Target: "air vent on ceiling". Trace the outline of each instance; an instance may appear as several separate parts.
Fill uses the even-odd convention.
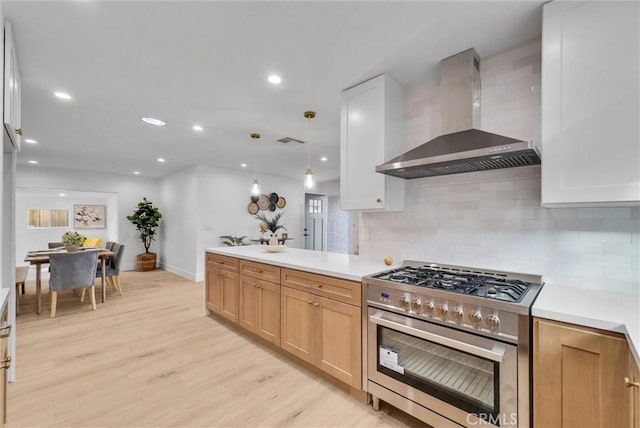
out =
[[[284,144],[295,143],[304,144],[305,142],[301,140],[289,137],[286,137],[276,140],[276,142]]]

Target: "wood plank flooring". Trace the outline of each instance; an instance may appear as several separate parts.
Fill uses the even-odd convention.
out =
[[[27,294],[21,297],[20,314],[17,318],[17,380],[8,387],[8,427],[15,427],[296,427],[427,427],[410,416],[385,404],[379,413],[276,352],[204,314],[204,283],[195,283],[161,270],[150,272],[125,272],[120,276],[124,295],[119,296],[109,288],[107,304],[97,304],[97,311],[93,312],[88,302],[83,304],[70,292],[59,294],[56,319],[49,319],[47,287],[43,282],[43,314],[35,315],[35,284],[27,282]]]

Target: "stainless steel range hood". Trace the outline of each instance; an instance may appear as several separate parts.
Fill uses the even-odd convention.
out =
[[[479,58],[473,48],[442,60],[441,67],[442,129],[445,134],[419,146],[376,167],[377,172],[408,179],[486,170],[540,164],[540,159],[533,142],[526,142],[480,130],[480,87]]]

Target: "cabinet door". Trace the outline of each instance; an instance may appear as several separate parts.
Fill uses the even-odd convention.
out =
[[[404,180],[375,172],[375,167],[385,162],[389,158],[398,155],[403,144],[403,88],[389,76],[382,75],[343,91],[341,99],[341,192],[341,209],[402,210],[404,203]]]
[[[220,270],[222,297],[221,303],[222,305],[220,314],[223,316],[236,323],[238,322],[238,312],[239,306],[238,302],[239,286],[239,275],[236,273],[224,270]]]
[[[609,2],[603,1],[569,2],[556,1],[544,4],[542,55],[542,205],[547,206],[570,206],[631,205],[640,200],[640,169],[638,165],[640,154],[638,118],[640,114],[640,73],[639,69],[640,33],[640,4],[636,2]]]
[[[238,315],[239,321],[239,325],[254,333],[257,332],[258,319],[259,293],[257,281],[256,279],[240,275],[239,292],[239,311]]]
[[[21,141],[21,84],[19,74],[17,58],[12,34],[11,23],[5,22],[4,32],[5,36],[4,63],[4,117],[3,121],[8,135],[15,150],[19,152]]]
[[[535,319],[534,326],[534,422],[536,427],[630,427],[628,391],[623,383],[626,375],[627,345],[623,338],[603,334],[593,330],[540,319]]]
[[[636,428],[640,428],[640,368],[636,365],[634,357],[630,350],[628,355],[629,361],[629,379],[633,384],[627,388],[629,389],[628,393],[630,401],[631,422],[630,426]]]
[[[361,309],[357,307],[325,298],[320,298],[320,304],[317,308],[317,329],[316,336],[318,340],[318,350],[316,364],[319,368],[336,378],[356,388],[361,389],[361,352],[362,348],[361,335]]]
[[[258,295],[257,320],[257,334],[261,337],[275,344],[280,345],[280,320],[281,286],[277,284],[262,281],[257,285]]]
[[[207,308],[216,313],[221,313],[222,309],[222,278],[219,269],[214,268],[207,266],[206,280],[207,290]]]
[[[314,296],[308,293],[288,288],[289,287],[281,287],[281,348],[302,359],[311,363],[315,363],[315,323]]]

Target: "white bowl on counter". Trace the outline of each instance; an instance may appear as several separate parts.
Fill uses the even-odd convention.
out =
[[[279,252],[283,251],[286,247],[286,245],[261,245],[262,250],[266,252],[273,253]]]

